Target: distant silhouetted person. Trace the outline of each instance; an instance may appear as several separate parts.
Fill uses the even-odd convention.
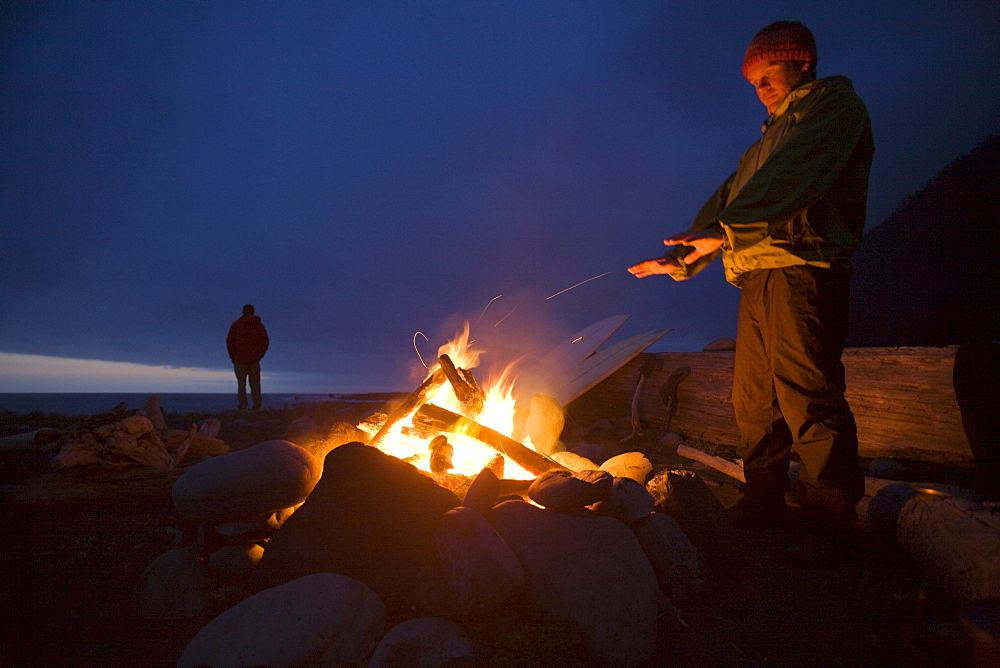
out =
[[[247,407],[246,384],[249,378],[253,412],[261,408],[260,361],[264,356],[269,346],[269,337],[260,317],[254,315],[254,306],[246,303],[242,310],[243,315],[231,324],[226,341],[228,353],[233,363],[238,383],[239,412],[244,413]]]

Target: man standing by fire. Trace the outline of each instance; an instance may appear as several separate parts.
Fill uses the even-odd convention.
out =
[[[666,273],[676,280],[689,279],[721,254],[728,281],[741,288],[732,396],[746,481],[744,494],[730,515],[735,525],[749,530],[786,527],[789,515],[785,498],[790,458],[794,452],[801,462],[796,495],[805,512],[820,519],[824,531],[851,530],[856,520],[855,505],[864,493],[864,481],[858,461],[856,422],[845,398],[845,374],[841,359],[847,332],[852,254],[862,237],[865,222],[868,180],[874,149],[868,110],[845,76],[816,78],[817,50],[812,33],[800,22],[778,21],[758,31],[746,51],[742,71],[769,113],[761,138],[742,156],[735,171],[700,210],[689,230],[664,240],[670,248],[664,256],[639,263],[628,269],[637,277]]]
[[[244,413],[247,407],[246,384],[249,379],[252,402],[252,411],[259,411],[262,402],[260,380],[260,361],[267,351],[269,344],[268,334],[259,316],[254,315],[254,306],[246,303],[242,310],[242,316],[232,323],[226,339],[227,350],[233,364],[238,383],[238,407],[240,413]]]

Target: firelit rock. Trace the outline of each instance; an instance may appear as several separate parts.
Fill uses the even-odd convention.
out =
[[[563,451],[552,454],[552,459],[558,463],[574,472],[586,470],[598,470],[599,466],[590,459],[571,451]]]
[[[527,597],[531,606],[548,618],[573,620],[585,631],[592,650],[603,658],[609,666],[637,666],[650,657],[654,649],[657,630],[657,583],[655,574],[636,537],[628,527],[615,519],[589,514],[566,515],[542,509],[523,501],[505,501],[492,510],[490,521],[517,556],[525,571]]]
[[[664,513],[653,513],[635,523],[631,527],[655,572],[661,591],[676,603],[683,604],[707,590],[712,580],[712,573],[707,563],[688,538],[674,519]]]
[[[600,470],[607,471],[618,478],[631,478],[641,485],[645,485],[647,479],[653,468],[651,463],[642,452],[628,452],[610,458],[601,464]]]
[[[607,498],[594,504],[592,508],[596,514],[612,517],[630,525],[653,513],[655,502],[651,494],[640,484],[628,477],[614,478],[612,489]]]
[[[260,517],[301,503],[310,493],[320,477],[322,470],[321,463],[307,451],[289,441],[273,440],[263,442],[244,450],[238,450],[203,461],[193,466],[174,483],[172,494],[174,506],[182,515],[197,521],[222,522]]]
[[[262,560],[251,581],[254,589],[272,586],[310,573],[333,572],[350,576],[364,583],[380,595],[391,613],[410,610],[415,603],[415,587],[418,574],[426,570],[435,552],[433,536],[445,513],[460,503],[455,494],[437,485],[411,465],[361,443],[348,443],[331,451],[325,458],[322,477],[304,503],[285,522],[269,541]]]
[[[407,620],[395,626],[386,633],[379,643],[367,664],[368,668],[396,668],[406,666],[449,666],[474,665],[474,646],[463,634],[461,626],[451,620],[431,617],[424,617]]]
[[[540,474],[529,487],[527,494],[531,500],[548,509],[558,512],[575,512],[583,510],[588,506],[605,499],[610,493],[615,479],[610,473],[603,471],[582,471],[574,474],[564,470],[551,470]]]
[[[331,573],[316,573],[258,593],[227,610],[210,622],[191,640],[178,661],[178,666],[225,665],[262,665],[279,666],[302,665],[350,665],[361,661],[367,656],[384,630],[386,611],[380,598],[363,584],[344,576]]]
[[[484,514],[491,509],[499,497],[501,486],[499,477],[489,468],[484,468],[471,483],[462,501],[462,505]]]
[[[531,397],[528,417],[525,427],[525,433],[530,438],[535,450],[546,455],[551,455],[558,451],[565,449],[560,442],[560,436],[566,423],[562,405],[553,397],[542,394],[537,394]]]
[[[433,614],[454,619],[482,619],[503,603],[515,588],[524,586],[523,568],[510,548],[481,514],[469,508],[460,506],[445,513],[434,535],[436,551],[429,570],[419,578],[417,585],[418,597],[423,608]]]

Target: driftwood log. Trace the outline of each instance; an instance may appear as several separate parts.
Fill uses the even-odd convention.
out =
[[[555,461],[500,433],[473,420],[432,404],[425,404],[414,414],[414,424],[421,427],[442,432],[464,435],[478,440],[502,453],[533,474],[538,475],[551,469],[568,470]]]
[[[439,358],[440,369],[448,379],[465,415],[473,419],[477,418],[482,412],[485,402],[484,393],[470,371],[457,367],[448,354],[441,354]]]
[[[973,466],[973,457],[962,427],[960,414],[952,385],[952,369],[957,348],[908,347],[904,348],[848,348],[843,355],[847,380],[847,397],[858,423],[861,457],[890,457],[957,466]],[[644,353],[571,404],[568,411],[577,422],[586,423],[598,418],[625,418],[631,414],[631,401],[643,366],[653,354],[661,359],[663,366],[644,382],[640,402],[641,414],[648,428],[670,429],[680,433],[689,445],[709,444],[735,447],[738,443],[738,433],[730,400],[735,352],[667,353]],[[671,418],[659,391],[675,371],[686,366],[691,372],[676,388],[676,410]]]
[[[408,396],[406,400],[389,415],[377,433],[369,440],[368,445],[374,447],[379,447],[395,426],[410,416],[426,401],[429,394],[443,385],[447,379],[440,367],[420,384],[416,390]]]

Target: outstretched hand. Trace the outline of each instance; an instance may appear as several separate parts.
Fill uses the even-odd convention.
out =
[[[702,257],[709,255],[717,250],[723,245],[724,237],[721,230],[705,230],[698,232],[686,232],[664,240],[664,245],[684,245],[694,248],[691,252],[683,258],[685,263],[691,263]]]
[[[638,277],[643,277],[656,274],[666,274],[675,269],[680,268],[680,264],[673,258],[669,257],[662,257],[644,261],[628,268],[629,272]]]

